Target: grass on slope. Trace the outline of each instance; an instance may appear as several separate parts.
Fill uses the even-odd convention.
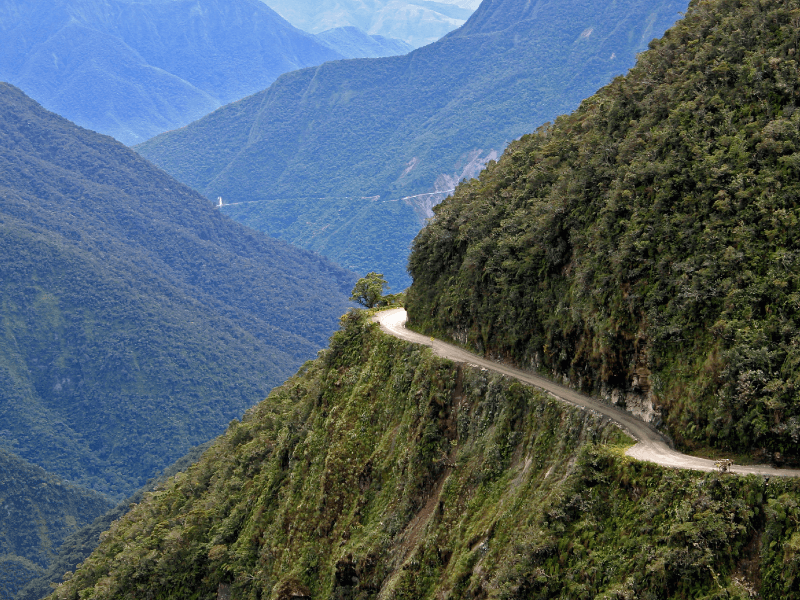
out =
[[[626,459],[617,448],[628,441],[614,425],[502,377],[433,357],[429,350],[386,336],[360,312],[346,316],[329,349],[232,426],[198,463],[150,495],[112,527],[93,556],[51,598],[213,598],[230,592],[236,598],[549,598],[749,598],[748,589],[758,589],[768,598],[800,592],[800,563],[796,558],[800,485],[794,480],[765,483],[762,478],[676,471]]]

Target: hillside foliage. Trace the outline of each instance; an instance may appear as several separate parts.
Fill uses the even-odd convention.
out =
[[[34,465],[0,449],[0,600],[12,600],[29,580],[45,571],[55,557],[59,548],[68,537],[113,507],[113,503],[101,494],[74,486]]]
[[[121,500],[191,448],[221,433],[228,422],[264,396],[322,348],[350,303],[347,299],[356,277],[322,258],[247,229],[218,213],[206,199],[180,184],[114,140],[82,129],[44,110],[14,87],[0,86],[0,386],[0,446],[65,478]]]
[[[361,313],[351,313],[324,353],[233,424],[199,462],[147,497],[108,531],[96,552],[50,597],[54,600],[151,597],[212,599],[227,594],[237,598],[570,598],[749,598],[749,589],[759,588],[768,598],[799,592],[800,572],[794,550],[800,489],[797,482],[675,471],[623,458],[617,448],[628,439],[611,423],[500,376],[433,357],[429,350],[385,335]]]
[[[373,270],[384,273],[393,289],[401,290],[411,283],[405,269],[409,246],[428,214],[429,204],[447,195],[417,196],[453,188],[458,179],[474,176],[489,156],[497,156],[509,142],[562,113],[573,109],[586,97],[635,64],[635,56],[677,19],[687,5],[686,0],[624,0],[608,4],[585,0],[532,3],[527,0],[485,1],[463,26],[436,42],[403,56],[371,60],[338,61],[284,75],[264,91],[227,106],[185,128],[166,133],[135,147],[139,153],[213,200],[221,196],[231,217],[287,241],[319,252],[362,275]]]
[[[753,453],[760,459],[800,459],[800,237],[797,230],[800,217],[800,74],[797,63],[800,38],[800,4],[795,0],[705,0],[693,2],[688,15],[643,53],[634,69],[582,103],[581,108],[511,145],[503,157],[437,208],[432,223],[416,238],[409,266],[415,282],[408,294],[410,321],[423,331],[440,332],[489,354],[563,377],[576,387],[605,394],[614,389],[648,395],[660,410],[667,432],[684,447],[708,446]]]
[[[71,574],[97,548],[102,534],[110,528],[113,522],[121,518],[137,503],[141,502],[145,493],[153,491],[176,473],[185,470],[199,459],[213,441],[209,441],[191,450],[183,457],[173,463],[132,495],[65,537],[48,546],[49,554],[44,569],[40,564],[35,571],[36,577],[27,576],[17,578],[17,583],[14,588],[8,587],[5,594],[0,590],[0,600],[40,600],[51,594],[54,585],[61,582],[66,574]],[[15,526],[21,529],[30,529],[34,527],[30,519],[39,513],[35,510],[21,512]],[[56,503],[53,510],[66,511],[56,519],[68,519],[69,503]],[[35,482],[34,478],[24,477],[16,480],[17,485],[25,486],[27,481]],[[87,512],[79,525],[92,514]]]

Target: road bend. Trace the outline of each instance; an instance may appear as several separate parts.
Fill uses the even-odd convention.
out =
[[[539,375],[484,358],[449,343],[408,330],[405,326],[407,315],[403,308],[380,311],[374,318],[384,332],[401,339],[431,347],[435,354],[443,358],[496,372],[544,390],[563,402],[611,419],[637,442],[625,454],[639,460],[653,462],[666,467],[704,471],[718,471],[715,461],[686,455],[672,449],[662,435],[648,424],[623,410],[549,380]],[[765,465],[733,465],[730,470],[739,474],[754,474],[766,476],[800,477],[800,470],[790,469],[781,469]]]

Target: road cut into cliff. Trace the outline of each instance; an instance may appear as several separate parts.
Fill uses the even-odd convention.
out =
[[[440,357],[481,368],[491,370],[544,390],[560,400],[578,407],[610,418],[638,442],[625,453],[638,460],[653,462],[666,467],[704,471],[715,471],[719,468],[716,461],[683,454],[671,448],[662,434],[646,423],[621,409],[554,382],[540,375],[482,357],[452,344],[409,330],[405,326],[407,315],[403,308],[379,311],[374,318],[384,332],[404,340],[429,346]],[[733,465],[727,469],[736,474],[754,474],[766,476],[800,477],[800,469],[781,469],[765,465]]]

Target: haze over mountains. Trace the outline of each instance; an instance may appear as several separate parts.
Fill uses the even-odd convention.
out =
[[[372,60],[341,61],[284,75],[268,89],[222,109],[179,131],[169,132],[136,147],[138,152],[210,198],[223,197],[226,213],[251,226],[323,254],[363,274],[374,269],[384,273],[395,290],[411,283],[405,270],[408,247],[431,209],[462,178],[475,176],[488,159],[496,158],[511,140],[576,107],[580,101],[634,64],[635,56],[678,18],[686,0],[626,0],[609,4],[585,0],[504,0],[483,3],[466,24],[437,42],[403,56]]]
[[[0,287],[3,319],[0,323],[0,442],[6,449],[65,478],[119,498],[142,485],[145,480],[196,445],[208,440],[323,347],[345,309],[355,277],[320,257],[244,228],[217,212],[207,200],[172,179],[117,142],[76,126],[41,108],[17,89],[4,83],[0,87]]]
[[[85,127],[110,135],[128,145],[145,140],[160,132],[182,126],[228,103],[265,88],[284,72],[351,56],[383,56],[411,49],[401,43],[346,30],[322,39],[296,29],[259,0],[166,0],[143,2],[128,0],[4,0],[0,5],[0,81],[7,81],[19,87],[47,108]]]
[[[305,0],[262,0],[294,25],[306,31],[317,33],[336,27],[355,26],[366,32],[400,39],[414,47],[419,47],[433,42],[463,24],[480,4],[479,0]]]

